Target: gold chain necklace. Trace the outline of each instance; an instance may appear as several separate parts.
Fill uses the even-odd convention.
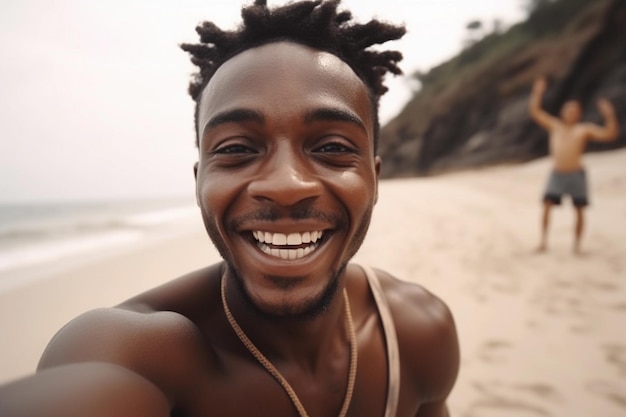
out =
[[[260,351],[247,336],[238,324],[231,312],[228,306],[225,293],[226,284],[225,273],[221,280],[221,296],[225,313],[232,328],[242,343],[257,360],[278,382],[283,388],[291,400],[301,417],[308,417],[307,413],[294,390],[288,382],[282,375],[264,355]],[[357,365],[357,350],[356,335],[353,323],[349,300],[345,288],[343,292],[345,303],[345,309],[349,335],[351,351],[350,366],[346,391],[346,395],[338,417],[345,417],[347,413],[352,397],[356,377]]]

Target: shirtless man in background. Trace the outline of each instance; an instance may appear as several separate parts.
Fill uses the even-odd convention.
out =
[[[349,12],[337,10],[339,1],[303,1],[269,9],[263,0],[241,10],[244,22],[237,30],[226,32],[206,21],[197,28],[202,43],[182,46],[200,68],[189,89],[196,106],[198,161],[194,167],[197,200],[206,230],[225,261],[191,273],[115,306],[88,312],[70,322],[52,339],[40,361],[37,374],[0,388],[1,417],[51,416],[128,417],[234,417],[255,416],[288,417],[447,417],[446,401],[459,369],[459,349],[453,317],[444,303],[419,285],[398,279],[385,272],[350,263],[365,237],[378,195],[378,177],[381,162],[376,153],[379,97],[387,90],[382,81],[386,72],[399,73],[400,53],[369,48],[404,35],[405,28],[374,20],[362,25],[353,22]]]
[[[547,86],[546,78],[539,78],[534,82],[529,105],[530,115],[539,125],[549,132],[549,150],[553,163],[553,168],[547,183],[543,199],[544,206],[542,220],[542,230],[541,239],[538,251],[542,252],[547,250],[547,239],[551,209],[555,205],[559,205],[563,195],[569,195],[572,199],[576,215],[574,245],[573,249],[575,253],[580,253],[580,244],[584,226],[584,209],[589,203],[586,174],[582,162],[582,157],[588,140],[609,142],[616,139],[619,132],[618,122],[616,117],[614,108],[608,100],[602,99],[598,100],[597,106],[604,120],[604,126],[586,122],[580,122],[582,111],[580,103],[575,100],[566,101],[560,110],[560,117],[554,117],[542,109],[542,99]]]

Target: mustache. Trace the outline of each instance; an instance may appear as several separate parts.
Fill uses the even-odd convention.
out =
[[[295,207],[288,210],[271,207],[260,208],[232,219],[228,223],[229,228],[236,230],[244,224],[250,222],[271,222],[286,218],[299,221],[306,220],[317,220],[338,226],[346,223],[345,217],[339,215],[326,213],[315,209],[312,207],[308,206],[306,207]]]

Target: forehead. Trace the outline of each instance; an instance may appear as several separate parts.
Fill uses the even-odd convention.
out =
[[[321,108],[331,108],[355,114],[367,128],[369,133],[373,138],[373,121],[372,108],[367,88],[350,67],[340,59],[332,54],[289,42],[277,42],[246,50],[227,61],[218,69],[205,88],[201,96],[198,112],[198,131],[202,133],[208,121],[218,113],[240,108],[257,110],[270,120],[284,120]]]

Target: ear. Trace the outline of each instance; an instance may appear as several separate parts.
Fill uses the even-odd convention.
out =
[[[380,173],[382,164],[382,160],[380,156],[376,155],[378,156],[375,156],[375,170],[376,176],[375,181],[375,197],[374,202],[376,205],[378,198],[378,186]]]
[[[200,205],[200,201],[199,197],[197,180],[198,166],[199,162],[195,162],[193,167],[195,183],[196,184],[195,191],[196,198],[196,202],[198,206]]]

